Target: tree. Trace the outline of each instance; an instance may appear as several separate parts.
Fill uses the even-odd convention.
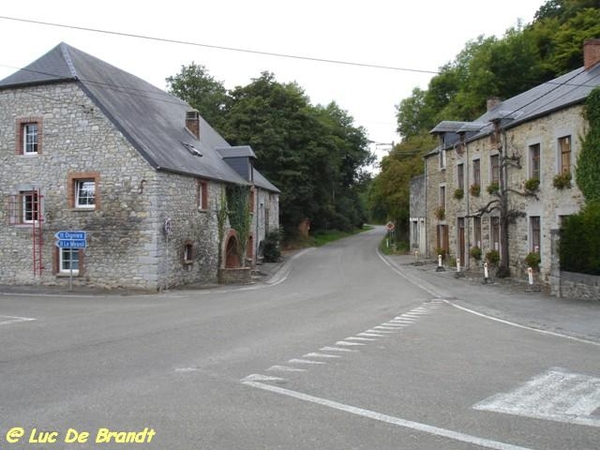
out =
[[[397,242],[408,242],[410,203],[410,179],[424,172],[422,156],[435,145],[435,138],[429,134],[422,134],[408,139],[397,145],[381,160],[381,171],[372,182],[369,191],[369,203],[371,210],[371,215],[381,219],[393,221],[396,225],[394,231]]]
[[[169,93],[185,101],[199,111],[200,115],[216,129],[220,130],[225,119],[224,114],[228,100],[227,92],[222,82],[217,81],[210,75],[205,67],[192,62],[189,66],[182,66],[180,74],[166,78]]]

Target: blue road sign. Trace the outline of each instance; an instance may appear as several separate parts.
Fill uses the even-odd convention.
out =
[[[85,231],[60,231],[56,233],[55,234],[55,238],[61,240],[86,240],[87,236]]]
[[[82,249],[87,247],[87,243],[86,240],[78,239],[60,239],[56,241],[55,245],[60,248],[73,249]]]

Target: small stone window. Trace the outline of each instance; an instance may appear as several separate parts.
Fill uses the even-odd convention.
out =
[[[71,173],[68,177],[68,195],[69,207],[74,209],[91,210],[99,209],[100,202],[99,187],[100,175],[96,172],[87,172],[83,173]]]
[[[182,257],[183,263],[188,265],[193,264],[195,255],[194,254],[194,245],[192,241],[185,241],[183,246]]]
[[[37,190],[20,190],[18,194],[10,195],[7,200],[8,218],[9,225],[13,225],[32,224],[36,223],[40,220],[42,209],[41,196]]]
[[[58,248],[54,247],[53,269],[53,273],[58,276],[80,276],[84,275],[84,259],[85,253],[83,249],[78,249]]]
[[[199,211],[207,211],[209,206],[208,203],[208,182],[204,180],[198,179],[197,182],[197,207]]]
[[[22,118],[17,120],[16,128],[17,132],[16,141],[16,153],[20,155],[33,156],[40,154],[42,149],[42,118],[29,117],[27,118]]]

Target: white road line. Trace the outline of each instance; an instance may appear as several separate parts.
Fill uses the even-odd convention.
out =
[[[328,351],[347,352],[358,352],[359,350],[354,349],[342,348],[326,346],[319,349],[322,351]]]
[[[297,368],[293,367],[278,365],[274,365],[265,370],[269,371],[273,371],[294,372],[304,372],[307,370],[305,369]]]
[[[381,330],[377,330],[371,329],[366,331],[368,333],[378,333],[391,334],[395,334],[396,332],[397,331]]]
[[[363,417],[433,435],[497,450],[532,450],[527,448],[469,435],[467,434],[395,417],[325,399],[271,385],[265,384],[258,382],[248,381],[243,383],[248,386],[297,399]]]
[[[37,319],[33,318],[24,317],[10,316],[0,316],[0,325],[4,325],[22,322],[34,321]]]
[[[357,336],[375,337],[384,337],[384,335],[382,334],[373,333],[365,332],[361,332],[363,333],[358,333]]]
[[[301,359],[291,359],[287,361],[289,362],[287,363],[296,364],[308,364],[319,365],[326,364],[325,362],[321,361],[317,361]]]
[[[343,341],[339,341],[334,344],[334,345],[343,346],[358,346],[367,345],[363,343],[351,342]]]
[[[319,353],[312,352],[314,353],[310,353],[303,355],[303,358],[313,358],[311,357],[320,358],[338,358],[342,357],[339,355],[335,355]]]
[[[251,381],[271,381],[276,382],[281,381],[285,381],[285,379],[284,378],[269,376],[258,374],[252,374],[248,376],[241,380],[242,382]]]
[[[411,324],[405,324],[393,323],[385,322],[387,323],[382,323],[381,326],[389,327],[399,329],[404,328]]]
[[[354,337],[348,337],[344,339],[346,340],[363,341],[376,341],[379,339],[371,338],[360,337],[356,337],[352,336]]]
[[[444,300],[445,303],[465,312],[494,321],[500,323],[518,328],[527,330],[551,336],[563,338],[582,343],[589,344],[596,346],[600,346],[600,342],[593,341],[559,333],[554,332],[535,328],[519,324],[512,322],[487,315],[455,304],[449,301]]]
[[[394,323],[404,323],[411,324],[415,322],[416,320],[417,319],[409,318],[404,318],[398,317],[393,319],[389,322]]]
[[[379,330],[397,331],[398,328],[394,327],[388,327],[380,325],[379,325],[372,328]]]
[[[473,406],[473,409],[489,411],[568,423],[600,427],[600,417],[593,415],[594,411],[600,407],[600,379],[580,374],[572,373],[560,368],[554,368],[535,377],[511,392],[495,395]]]

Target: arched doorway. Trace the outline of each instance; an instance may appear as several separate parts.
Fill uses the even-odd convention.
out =
[[[237,240],[237,236],[234,234],[230,234],[227,239],[225,249],[225,268],[235,268],[240,267],[240,257],[238,249]]]

